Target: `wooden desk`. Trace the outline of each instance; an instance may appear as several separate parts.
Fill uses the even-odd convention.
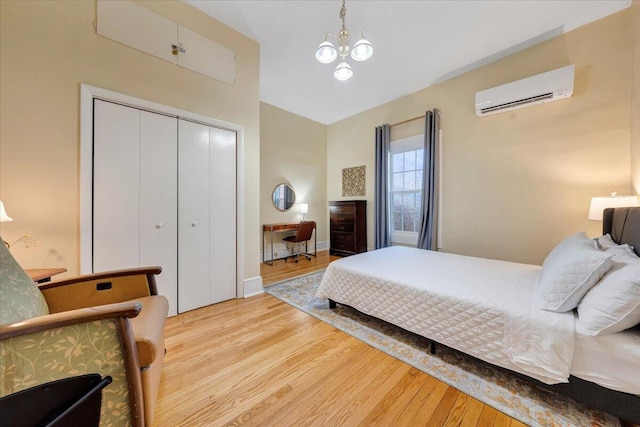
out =
[[[273,224],[263,224],[263,242],[262,262],[268,265],[272,266],[274,261],[273,238],[273,233],[276,232],[295,231],[299,223],[277,223]],[[270,246],[271,256],[270,261],[265,260],[265,234],[269,231],[270,239]],[[309,255],[316,257],[317,255],[317,243],[316,228],[314,225],[314,253]]]
[[[25,271],[30,277],[34,282],[39,283],[49,282],[52,276],[66,272],[68,270],[65,268],[48,268],[46,269],[25,269]]]

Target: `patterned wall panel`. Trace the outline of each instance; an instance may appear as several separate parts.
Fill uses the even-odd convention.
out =
[[[351,196],[366,196],[366,182],[365,178],[366,170],[366,166],[361,166],[342,169],[342,197]]]

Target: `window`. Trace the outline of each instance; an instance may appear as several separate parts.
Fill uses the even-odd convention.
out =
[[[390,165],[390,184],[389,188],[391,235],[391,241],[395,244],[416,245],[417,241],[422,202],[423,157],[424,153],[422,135],[415,136],[391,142]]]

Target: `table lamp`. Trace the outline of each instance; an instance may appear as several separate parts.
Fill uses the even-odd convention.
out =
[[[13,218],[9,217],[5,209],[3,202],[0,199],[0,222],[6,222],[13,221]]]
[[[300,203],[299,206],[299,211],[303,216],[302,218],[304,222],[304,215],[308,213],[308,204],[306,203]]]
[[[589,220],[602,221],[603,219],[603,212],[605,208],[626,207],[633,207],[640,206],[638,199],[638,196],[629,195],[622,196],[618,196],[614,190],[610,196],[594,197],[591,200],[588,217]]]
[[[6,211],[3,203],[0,199],[0,222],[6,222],[13,221],[13,218],[9,217]],[[10,245],[5,241],[3,239],[3,243],[9,248]]]
[[[9,248],[22,240],[27,248],[33,245],[37,244],[35,239],[31,238],[30,234],[26,234],[18,239],[14,243],[10,244],[6,241],[3,240],[3,243]],[[4,205],[2,201],[0,201],[0,222],[8,222],[13,221],[13,218],[9,217],[5,209]]]

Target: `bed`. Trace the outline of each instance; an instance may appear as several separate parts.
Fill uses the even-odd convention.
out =
[[[338,302],[429,339],[434,352],[436,343],[447,346],[512,372],[516,375],[632,422],[640,423],[640,325],[637,317],[625,316],[622,322],[612,321],[603,326],[595,321],[598,328],[594,333],[592,301],[600,305],[610,297],[612,280],[619,281],[624,259],[633,264],[640,253],[640,208],[617,208],[604,211],[603,235],[612,237],[606,247],[580,236],[568,238],[556,247],[545,260],[544,267],[401,247],[391,247],[364,253],[335,261],[328,266],[316,296],[329,299],[331,308]],[[585,239],[597,249],[587,249],[594,270],[580,276],[591,282],[580,288],[564,289],[566,279],[560,279],[560,296],[548,291],[548,284],[559,264],[566,263],[567,245],[585,245]],[[621,291],[640,301],[640,276],[635,268],[629,290]],[[570,272],[586,270],[585,266],[575,260]]]

